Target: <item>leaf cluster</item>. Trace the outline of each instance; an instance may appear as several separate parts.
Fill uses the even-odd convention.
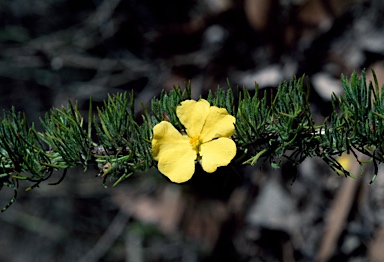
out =
[[[374,166],[374,175],[371,182],[374,180],[378,172],[378,165],[384,161],[383,154],[384,138],[383,134],[384,130],[384,110],[383,91],[384,85],[380,88],[374,71],[372,71],[374,81],[367,84],[365,71],[360,77],[354,72],[349,80],[344,76],[342,76],[342,83],[344,90],[344,94],[339,97],[333,95],[333,103],[334,111],[329,120],[329,125],[323,128],[324,135],[320,136],[322,144],[323,151],[321,156],[326,160],[332,169],[337,169],[348,175],[348,171],[344,170],[341,166],[334,162],[332,155],[339,155],[344,152],[353,154],[362,168],[364,163],[369,162],[373,162]],[[359,159],[357,152],[369,157],[368,161]]]
[[[339,97],[333,94],[332,99],[333,113],[322,123],[316,125],[313,119],[308,99],[309,95],[309,88],[305,88],[305,77],[284,82],[279,85],[272,94],[260,93],[256,84],[256,93],[252,96],[247,89],[237,90],[238,101],[235,107],[233,89],[225,91],[219,88],[215,94],[210,94],[208,98],[212,104],[224,107],[236,117],[236,127],[234,136],[239,152],[238,160],[242,160],[242,164],[256,164],[260,158],[263,163],[267,162],[278,169],[282,158],[286,158],[294,165],[298,165],[309,157],[321,157],[337,174],[341,173],[347,176],[353,176],[337,161],[337,157],[345,152],[353,155],[362,168],[364,163],[373,162],[375,169],[372,181],[376,177],[378,170],[378,164],[384,161],[383,147],[384,143],[383,129],[384,110],[383,87],[379,87],[376,75],[373,71],[374,83],[367,84],[366,74],[364,70],[360,76],[353,72],[350,79],[342,75],[342,85],[345,93]],[[368,161],[359,159],[357,152],[369,157]]]

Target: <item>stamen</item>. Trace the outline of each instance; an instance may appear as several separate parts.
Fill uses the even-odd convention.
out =
[[[193,147],[197,147],[199,144],[199,136],[196,136],[190,139],[190,143]]]

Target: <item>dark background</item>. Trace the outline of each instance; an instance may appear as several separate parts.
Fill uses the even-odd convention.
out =
[[[168,90],[191,81],[193,97],[197,98],[220,86],[226,88],[228,79],[232,85],[253,89],[255,81],[263,88],[274,88],[282,81],[305,74],[311,86],[310,98],[315,120],[321,123],[330,112],[330,93],[341,93],[340,75],[371,68],[376,70],[381,85],[384,81],[384,3],[379,0],[202,0],[195,1],[115,0],[0,0],[0,108],[7,110],[13,106],[27,114],[29,120],[35,122],[53,107],[58,107],[76,99],[85,117],[91,95],[95,105],[101,105],[108,94],[134,90],[137,100],[146,104],[163,89]],[[384,235],[384,197],[382,167],[374,184],[368,186],[372,173],[368,165],[364,175],[355,180],[337,176],[318,159],[308,159],[297,170],[284,163],[281,169],[250,167],[238,169],[224,168],[212,175],[197,173],[192,182],[185,185],[175,185],[168,182],[155,170],[135,175],[114,188],[103,188],[101,178],[95,177],[98,171],[91,166],[88,171],[73,168],[61,184],[52,187],[46,183],[29,192],[23,191],[28,185],[21,185],[17,202],[0,217],[0,261],[275,261],[372,261],[379,261],[383,257]],[[4,188],[0,193],[0,203],[5,206],[13,192]]]

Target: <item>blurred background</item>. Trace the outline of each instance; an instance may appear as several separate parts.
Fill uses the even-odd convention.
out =
[[[380,0],[172,0],[165,1],[145,0],[0,0],[0,108],[7,110],[12,106],[26,113],[29,120],[37,123],[50,108],[66,105],[68,99],[78,102],[85,117],[91,95],[95,105],[100,107],[109,94],[134,90],[137,100],[147,104],[164,89],[168,90],[191,81],[193,98],[197,98],[220,86],[227,89],[227,79],[233,87],[242,86],[252,90],[257,82],[261,88],[275,88],[282,81],[305,74],[311,87],[311,108],[316,122],[321,123],[330,112],[331,93],[341,94],[340,76],[374,67],[380,84],[384,84],[384,2]],[[384,255],[384,179],[381,166],[377,180],[369,186],[372,170],[368,164],[364,175],[352,180],[337,176],[318,159],[308,159],[297,169],[284,162],[280,169],[252,167],[225,168],[209,176],[199,170],[191,182],[184,185],[171,184],[155,170],[135,175],[114,188],[104,188],[95,166],[87,170],[71,169],[62,183],[53,187],[47,183],[58,181],[62,173],[57,173],[50,181],[29,192],[23,191],[28,185],[21,185],[17,202],[0,217],[0,261],[189,261],[380,261]],[[0,194],[0,205],[4,206],[14,193],[4,187]],[[357,165],[347,159],[346,164],[357,176],[360,172]]]

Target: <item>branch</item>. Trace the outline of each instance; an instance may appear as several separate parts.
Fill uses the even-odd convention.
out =
[[[158,98],[152,98],[150,110],[143,107],[143,114],[138,118],[135,113],[135,101],[133,92],[109,96],[102,108],[97,108],[97,115],[93,115],[92,103],[90,103],[89,113],[86,120],[80,113],[77,104],[68,103],[66,107],[52,109],[41,121],[44,131],[38,133],[33,124],[29,125],[25,115],[12,109],[8,112],[4,112],[0,127],[0,190],[4,187],[13,188],[15,195],[1,212],[5,210],[15,201],[19,183],[26,181],[34,183],[27,190],[31,190],[50,177],[55,170],[63,170],[63,177],[56,184],[64,178],[68,168],[81,166],[86,170],[89,165],[97,164],[105,187],[108,180],[113,182],[114,186],[138,171],[143,172],[156,165],[151,153],[152,128],[161,121],[169,121],[179,132],[184,129],[176,114],[176,108],[184,100],[191,98],[191,88],[189,83],[183,91],[179,86],[167,94],[164,90]],[[305,88],[304,77],[281,83],[272,95],[259,91],[257,85],[255,94],[251,95],[246,89],[234,89],[230,87],[225,91],[219,87],[215,93],[210,92],[206,100],[212,105],[226,109],[228,113],[236,117],[235,133],[232,138],[237,147],[237,156],[231,165],[248,164],[254,165],[260,160],[263,164],[268,163],[273,167],[278,168],[283,158],[287,159],[297,166],[308,157],[320,157],[337,173],[352,176],[336,159],[344,152],[352,153],[361,167],[365,162],[373,162],[375,170],[371,183],[377,175],[378,165],[383,162],[384,128],[384,100],[374,71],[374,83],[367,83],[365,71],[360,77],[355,73],[348,79],[342,75],[344,94],[340,96],[332,95],[333,112],[321,125],[315,125],[308,100],[309,88]],[[369,157],[369,161],[359,160],[359,153]]]

